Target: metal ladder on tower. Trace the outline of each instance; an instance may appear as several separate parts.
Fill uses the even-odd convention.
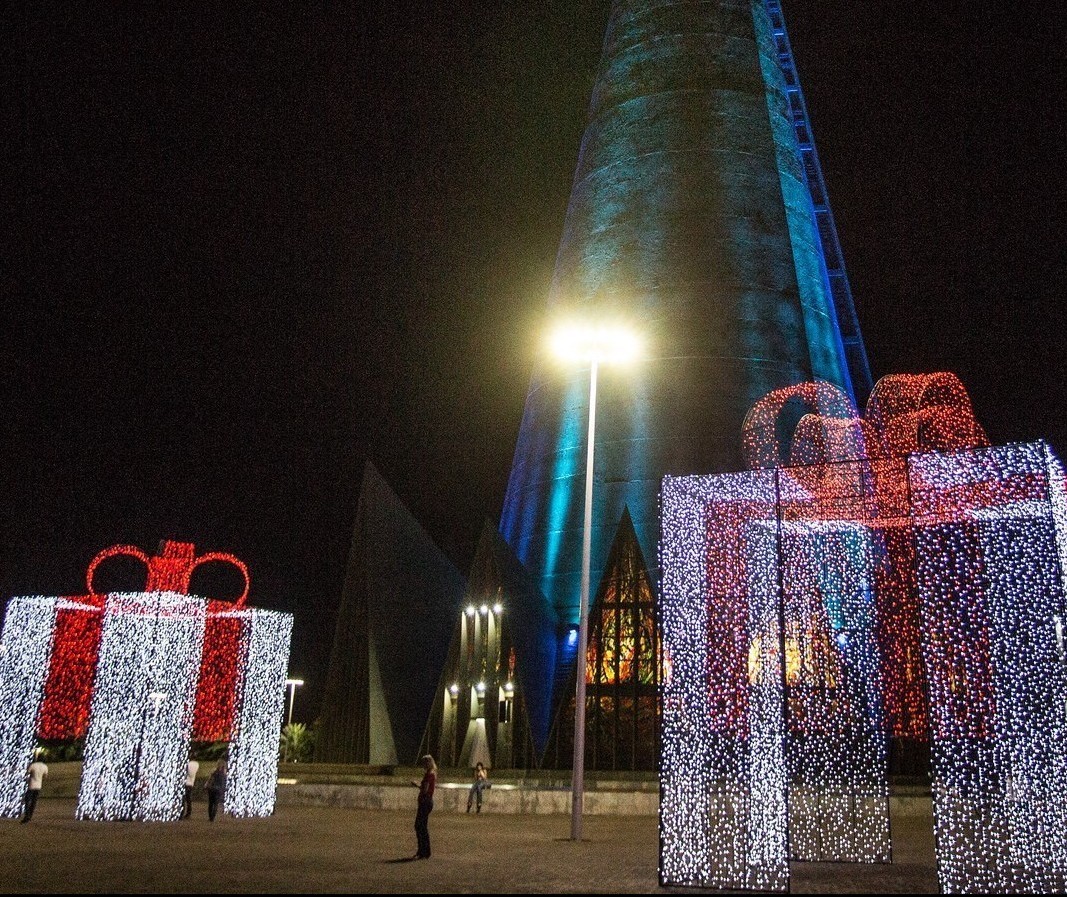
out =
[[[805,180],[813,203],[817,234],[826,268],[831,296],[836,314],[848,368],[858,406],[862,408],[873,387],[872,377],[840,245],[792,53],[779,0],[764,0],[764,5],[770,19],[780,68],[784,77],[787,99],[799,148]]]

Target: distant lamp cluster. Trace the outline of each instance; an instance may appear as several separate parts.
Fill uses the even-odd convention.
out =
[[[841,392],[826,384],[806,384],[772,393],[754,407],[745,424],[745,453],[756,470],[719,476],[666,478],[663,488],[663,632],[671,669],[664,695],[661,879],[663,883],[787,891],[790,859],[883,862],[889,859],[885,735],[920,732],[930,739],[937,862],[943,892],[1060,892],[1067,884],[1067,814],[1057,784],[1067,767],[1067,674],[1055,626],[1067,609],[1063,571],[1067,550],[1067,507],[1062,466],[1044,443],[990,448],[956,377],[936,375],[886,377],[876,385],[862,419]],[[799,419],[788,460],[779,451],[777,417],[795,399],[810,411]]]
[[[516,680],[516,655],[509,632],[504,597],[507,593],[498,585],[470,585],[467,600],[459,614],[443,677],[420,750],[434,754],[444,766],[472,766],[480,761],[488,768],[511,768],[524,766],[532,761],[526,716],[515,711],[522,699]]]
[[[0,815],[17,816],[24,772],[37,738],[87,737],[77,812],[79,819],[177,820],[181,811],[186,758],[193,738],[230,741],[226,811],[237,816],[269,816],[274,806],[277,766],[277,738],[284,706],[284,682],[292,629],[292,616],[244,607],[248,586],[247,568],[233,557],[215,554],[196,558],[192,544],[165,542],[159,554],[150,558],[134,547],[121,546],[101,552],[88,567],[88,595],[77,598],[20,597],[11,600],[5,617],[0,664]],[[195,566],[213,560],[232,561],[243,574],[246,587],[237,602],[214,601],[186,594]],[[93,589],[93,575],[101,561],[119,554],[136,556],[149,567],[145,592],[99,595]]]

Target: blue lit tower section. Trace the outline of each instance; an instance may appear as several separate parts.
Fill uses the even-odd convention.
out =
[[[771,389],[820,377],[853,394],[853,379],[838,317],[843,306],[832,293],[816,209],[826,207],[824,189],[816,205],[790,108],[790,79],[796,80],[777,5],[758,0],[712,0],[681,3],[664,0],[619,0],[613,4],[548,300],[552,317],[624,317],[644,333],[646,356],[633,370],[601,369],[598,391],[592,561],[594,592],[624,510],[628,508],[645,558],[657,558],[657,495],[662,475],[741,470],[740,433],[746,410]],[[588,369],[558,367],[546,360],[532,377],[502,517],[501,533],[537,580],[564,626],[578,622]],[[869,379],[861,345],[860,391],[865,393]],[[860,338],[848,298],[850,338]],[[569,662],[563,637],[561,664]]]

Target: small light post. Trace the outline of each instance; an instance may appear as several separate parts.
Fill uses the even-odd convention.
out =
[[[295,699],[295,692],[296,688],[304,684],[303,679],[285,678],[285,685],[289,690],[289,705],[287,719],[287,730],[292,726],[292,719],[293,707]],[[291,730],[285,740],[285,753],[284,762],[288,762],[289,758],[289,746],[292,736]]]
[[[585,666],[588,638],[588,613],[589,609],[596,397],[598,368],[600,363],[624,363],[636,359],[641,351],[640,341],[633,332],[623,327],[606,325],[581,325],[562,328],[553,334],[552,349],[557,357],[568,362],[586,362],[590,368],[590,381],[582,561],[578,642],[576,658],[576,697],[572,778],[571,840],[581,841],[584,795],[584,771],[586,696]]]
[[[289,689],[289,704],[287,720],[287,726],[291,726],[292,720],[293,707],[295,699],[295,692],[296,688],[303,685],[304,681],[301,679],[286,678],[285,684]]]

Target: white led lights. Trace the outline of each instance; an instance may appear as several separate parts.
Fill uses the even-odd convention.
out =
[[[1042,443],[946,455],[921,455],[910,458],[910,475],[916,506],[917,579],[922,617],[922,647],[930,694],[932,783],[938,876],[942,892],[1053,893],[1067,890],[1067,805],[1062,794],[1067,775],[1067,674],[1057,642],[1056,621],[1067,613],[1063,581],[1064,501],[1062,468]]]
[[[200,667],[207,601],[167,592],[108,596],[77,815],[81,818],[157,820],[177,819],[180,815],[193,712]],[[284,689],[292,626],[292,616],[245,608],[225,612],[239,622],[237,689],[224,810],[234,816],[267,816],[274,810],[277,775],[277,740],[284,711]]]
[[[816,502],[807,497],[802,475],[797,481],[789,469],[778,470],[780,532],[777,549],[785,626],[785,673],[788,704],[786,753],[789,775],[790,859],[826,862],[890,862],[888,767],[882,703],[881,664],[873,589],[877,536],[869,527],[848,519],[819,519],[827,509],[857,511],[872,490],[869,471],[863,462],[841,462],[833,465],[833,475],[821,477]]]
[[[786,891],[788,884],[786,790],[779,613],[774,568],[774,471],[755,471],[734,476],[665,478],[661,499],[663,535],[660,550],[663,585],[660,605],[664,650],[672,674],[664,682],[660,820],[662,884]],[[720,512],[735,523],[732,542],[708,543],[715,524],[709,519],[708,504],[718,498]]]
[[[78,818],[105,820],[127,819],[160,821],[180,818],[186,765],[203,642],[206,601],[167,591],[109,595],[105,605],[103,626],[77,811]]]
[[[215,712],[220,686],[217,665],[220,651],[230,658],[237,652],[226,811],[236,816],[265,816],[273,812],[277,777],[277,742],[284,706],[284,685],[300,682],[286,679],[293,616],[242,607],[212,613],[209,619],[232,618],[233,625],[214,629],[213,655],[205,667],[205,638],[209,601],[165,590],[82,598],[14,598],[9,601],[0,642],[0,815],[15,816],[21,813],[26,771],[40,727],[72,732],[81,713],[89,713],[85,752],[76,816],[83,819],[160,821],[179,818],[198,691],[208,713]],[[85,673],[92,675],[91,692]]]
[[[784,818],[788,795],[788,856],[793,859],[879,862],[889,860],[885,735],[896,724],[884,713],[883,651],[901,652],[901,608],[913,607],[928,691],[937,864],[943,892],[1061,892],[1067,889],[1067,803],[1061,797],[1067,774],[1067,666],[1063,659],[1067,510],[1063,470],[1045,444],[909,455],[905,494],[876,489],[867,461],[851,461],[713,477],[665,478],[662,496],[663,633],[671,675],[665,683],[661,818],[661,883],[772,890],[788,888]],[[888,589],[888,620],[879,620],[878,589]],[[914,546],[902,553],[901,537]]]
[[[26,786],[25,777],[27,767],[33,756],[38,716],[43,699],[59,599],[39,597],[16,597],[9,600],[0,641],[0,816],[14,818],[21,814]]]
[[[1067,505],[1063,469],[1044,443],[991,448],[958,377],[941,373],[884,377],[873,389],[863,420],[838,388],[814,382],[775,390],[755,405],[744,424],[745,458],[774,476],[773,485],[748,474],[664,480],[661,557],[667,677],[664,714],[661,882],[779,890],[789,885],[779,853],[751,849],[757,842],[772,846],[780,798],[764,758],[780,750],[766,725],[775,716],[769,683],[777,677],[785,691],[781,719],[789,803],[789,855],[791,859],[885,861],[889,858],[885,741],[888,736],[931,740],[936,855],[941,889],[946,892],[1061,892],[1067,889],[1067,803],[1061,796],[1067,773]],[[737,809],[717,802],[707,768],[766,809],[760,825],[750,813],[744,861],[738,862]],[[793,431],[789,468],[781,469],[780,412],[796,399],[810,408]],[[776,631],[768,622],[772,604],[782,622]],[[733,757],[724,778],[717,755]]]
[[[836,471],[833,495],[821,489],[818,509],[810,486],[784,469],[716,476],[664,479],[661,560],[664,576],[661,610],[671,674],[665,686],[661,818],[663,883],[739,889],[787,890],[789,860],[883,862],[889,859],[888,788],[874,603],[871,590],[872,534],[854,521],[818,519],[825,505],[854,507],[869,488],[862,465]]]
[[[244,623],[241,641],[236,715],[228,762],[228,778],[224,801],[224,811],[237,817],[265,817],[272,813],[275,807],[278,760],[278,738],[284,711],[284,687],[289,656],[293,619],[291,615],[257,610],[239,611]]]

